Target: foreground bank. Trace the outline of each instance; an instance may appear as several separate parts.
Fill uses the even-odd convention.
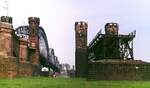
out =
[[[28,78],[28,77],[26,78],[22,78],[6,79],[0,79],[0,88],[146,88],[150,87],[150,81],[86,81],[86,79],[76,78],[56,78],[36,77],[32,77]]]

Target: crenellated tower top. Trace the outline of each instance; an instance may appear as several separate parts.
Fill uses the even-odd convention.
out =
[[[29,28],[30,30],[29,31],[31,36],[33,36],[37,35],[38,29],[40,23],[40,19],[37,17],[30,17],[28,18]]]
[[[12,17],[6,16],[1,16],[0,19],[1,22],[9,23],[12,24]]]

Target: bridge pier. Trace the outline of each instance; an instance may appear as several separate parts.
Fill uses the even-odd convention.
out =
[[[17,58],[15,57],[13,57],[13,40],[12,35],[13,29],[12,22],[12,18],[7,16],[2,16],[0,19],[1,19],[0,24],[0,77],[13,77],[17,76],[18,69]]]
[[[31,54],[30,56],[29,54],[31,61],[31,63],[34,65],[39,65],[40,64],[39,59],[40,52],[39,51],[39,44],[38,31],[40,20],[39,18],[35,17],[30,17],[28,18],[29,26],[29,51]]]
[[[23,38],[19,38],[19,63],[27,62],[28,60],[27,61],[28,55],[28,49],[27,44],[28,44],[27,40]]]
[[[19,27],[19,30],[13,30],[12,22],[12,18],[7,16],[2,16],[0,19],[0,77],[14,77],[18,76],[20,77],[31,76],[35,76],[40,75],[41,65],[47,65],[51,66],[51,64],[55,65],[54,67],[54,69],[57,64],[57,66],[59,65],[55,62],[58,62],[57,60],[54,60],[53,64],[48,61],[51,59],[48,54],[49,54],[49,47],[47,41],[46,35],[42,27],[39,26],[40,22],[40,19],[36,17],[29,17],[29,26],[27,26]],[[44,48],[46,48],[43,56],[43,51],[41,55],[40,48],[38,48],[43,46],[40,46],[39,41],[41,38],[41,37],[43,38],[42,42],[45,44]],[[48,62],[45,62],[43,63],[39,61],[42,59]],[[45,55],[46,51],[48,53]],[[58,71],[57,67],[56,68]],[[54,59],[56,58],[52,58]]]
[[[0,55],[11,56],[12,56],[12,46],[13,42],[12,37],[13,27],[11,23],[10,24],[8,20],[12,19],[13,18],[9,17],[5,16],[7,17],[3,16],[1,17],[0,28],[0,37],[1,35],[0,40]]]
[[[22,38],[20,38],[20,52],[19,56],[20,54],[19,60],[20,58],[19,69],[19,76],[33,76],[40,75],[39,72],[40,74],[40,69],[39,54],[40,56],[39,49],[39,43],[38,32],[39,22],[39,18],[33,17],[29,17],[29,39],[28,41]]]
[[[88,26],[86,22],[76,22],[75,25],[75,30],[76,44],[75,59],[76,73],[76,77],[84,77],[88,76],[86,75],[88,70],[87,64],[88,66],[87,53],[87,28]]]

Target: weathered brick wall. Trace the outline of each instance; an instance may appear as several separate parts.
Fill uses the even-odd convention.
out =
[[[94,62],[90,62],[88,68],[89,66],[88,73],[88,80],[150,80],[150,63],[146,63],[141,61],[125,61],[121,60],[123,61],[111,62],[112,61],[108,62],[106,61]]]
[[[40,19],[36,17],[30,17],[28,18],[29,26],[29,49],[30,51],[29,52],[33,54],[29,54],[29,56],[31,63],[35,65],[39,65],[40,64],[39,59],[39,53],[40,55],[39,48],[39,43],[38,30],[40,22]]]
[[[0,54],[7,56],[5,55],[12,56],[12,48],[13,42],[12,37],[11,33],[12,35],[12,27],[13,29],[12,24],[7,23],[3,22],[0,22],[0,42],[1,40],[0,45]]]
[[[18,72],[18,65],[17,58],[13,57],[8,56],[10,57],[8,57],[0,56],[0,77],[16,77]]]
[[[40,69],[39,65],[32,65],[31,63],[27,62],[22,62],[24,63],[19,63],[18,67],[19,65],[18,75],[19,77],[23,77],[34,76],[40,75]]]
[[[23,62],[25,63],[19,63],[18,67],[19,66],[18,72],[18,76],[32,76],[32,71],[33,73],[32,68],[32,67],[30,63],[26,62],[27,63]]]
[[[33,70],[32,76],[39,76],[41,72],[41,68],[40,70],[41,67],[38,65],[36,65],[32,64],[32,72]]]
[[[28,57],[28,45],[27,47],[28,43],[27,40],[23,38],[19,38],[19,62],[26,62]]]

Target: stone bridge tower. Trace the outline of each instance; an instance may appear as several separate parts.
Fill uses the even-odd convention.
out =
[[[17,61],[16,57],[13,57],[13,37],[12,32],[13,34],[12,18],[7,16],[3,16],[1,17],[0,18],[0,77],[13,77],[17,75]]]
[[[85,77],[87,73],[87,66],[88,62],[87,57],[87,30],[88,26],[86,22],[82,22],[82,21],[80,22],[76,22],[75,25],[75,42],[76,46],[75,57],[76,74],[77,77]]]
[[[1,35],[0,40],[0,54],[4,55],[5,56],[12,56],[12,48],[13,44],[12,35],[13,29],[12,22],[12,18],[10,17],[3,16],[1,17],[0,30],[0,37]]]
[[[40,55],[39,49],[39,45],[38,30],[40,22],[40,19],[36,17],[30,17],[28,18],[29,26],[29,50],[30,48],[29,53],[29,58],[32,64],[39,65],[40,64],[39,61],[39,53]]]

